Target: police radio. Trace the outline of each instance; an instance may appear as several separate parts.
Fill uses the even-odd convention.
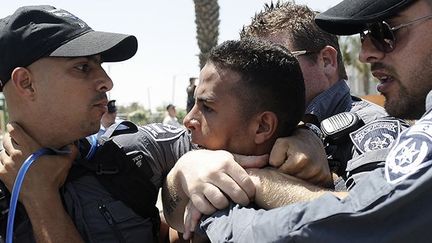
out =
[[[355,131],[364,125],[364,123],[359,117],[356,113],[347,112],[343,112],[330,117],[326,119],[321,122],[321,130],[325,138],[325,142],[332,144],[339,144],[345,142],[348,138],[349,133]]]

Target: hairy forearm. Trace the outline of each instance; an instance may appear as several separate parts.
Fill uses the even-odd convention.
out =
[[[33,228],[35,238],[37,242],[53,242],[72,243],[83,242],[82,239],[69,216],[64,209],[58,192],[56,193],[42,193],[39,195],[37,200],[29,200],[23,203],[25,207]]]
[[[180,185],[176,182],[177,177],[170,173],[167,177],[164,184],[162,188],[162,196],[163,210],[166,221],[170,226],[180,232],[184,232],[184,214],[186,206],[189,201],[189,199],[182,189]]]
[[[283,206],[294,203],[310,201],[321,196],[326,193],[332,193],[341,199],[347,195],[343,192],[334,192],[308,183],[302,180],[279,172],[273,169],[266,168],[264,169],[252,169],[248,170],[249,174],[254,177],[256,188],[255,203],[259,206],[265,209],[270,209]]]

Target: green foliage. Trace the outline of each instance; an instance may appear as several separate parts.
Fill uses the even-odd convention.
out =
[[[177,109],[177,117],[180,123],[182,123],[184,119],[184,117],[185,117],[187,113],[185,109]]]
[[[127,106],[117,106],[118,110],[118,118],[129,120],[139,125],[143,125],[151,123],[161,123],[163,120],[166,113],[166,105],[161,105],[156,108],[156,112],[152,112],[148,109],[136,102],[134,102]],[[181,108],[176,107],[177,113],[177,118],[181,124],[186,114],[186,110]]]
[[[137,110],[128,114],[127,119],[139,125],[143,125],[147,124],[149,119],[148,112],[147,112],[143,110]]]
[[[127,106],[117,106],[118,110],[118,116],[119,118],[129,120],[139,125],[144,125],[149,123],[151,118],[151,111],[147,109],[145,109],[145,107],[141,105],[137,102],[134,102]]]

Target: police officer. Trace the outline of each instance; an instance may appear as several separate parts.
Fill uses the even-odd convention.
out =
[[[117,115],[117,108],[115,104],[116,100],[109,100],[107,104],[107,112],[105,112],[101,119],[101,125],[103,128],[105,130],[115,123]]]
[[[62,192],[66,209],[85,241],[105,242],[110,241],[122,242],[151,241],[157,230],[157,211],[154,206],[158,190],[165,176],[175,162],[184,152],[193,149],[184,130],[158,124],[147,125],[141,128],[125,121],[110,126],[95,145],[84,139],[80,140],[80,157],[75,161]],[[228,102],[231,106],[221,106],[217,116],[205,116],[198,118],[196,114],[203,114],[208,107],[201,105],[202,100],[200,97],[192,116],[196,119],[189,119],[190,128],[194,127],[198,130],[197,120],[201,121],[204,135],[200,141],[205,147],[216,149],[215,144],[229,144],[226,148],[238,153],[259,153],[270,148],[277,135],[287,135],[295,128],[304,112],[304,89],[303,78],[296,59],[289,55],[285,48],[272,46],[254,41],[229,41],[214,50],[215,59],[221,62],[230,62],[235,59],[236,63],[231,65],[241,71],[243,75],[254,74],[254,79],[238,79],[237,71],[228,70],[222,81],[229,83],[221,86],[221,80],[212,75],[204,75],[205,79],[202,91],[210,91],[204,87],[216,88],[218,92],[210,92],[212,96],[219,95],[225,99],[216,99],[220,102]],[[258,110],[252,109],[253,115],[249,114],[249,109],[244,110],[245,114],[238,114],[238,105],[251,104],[250,100],[257,96],[262,96],[273,92],[278,102],[261,103]],[[248,181],[247,173],[238,171],[229,177],[236,181],[239,176],[243,182]],[[252,83],[250,91],[242,88],[242,92],[249,94],[239,99],[235,91],[242,86]],[[211,74],[217,71],[216,65],[209,64],[203,73]],[[226,125],[226,115],[231,116],[237,114],[230,121],[237,129]],[[12,143],[7,139],[6,151],[14,152]],[[28,227],[21,226],[18,232],[25,232],[30,239],[31,233],[27,231]],[[268,85],[267,77],[270,72],[273,76],[272,85]],[[257,131],[244,131],[240,129],[244,126],[250,128],[254,127]],[[87,156],[94,146],[98,146],[94,155]],[[250,62],[250,56],[260,56],[254,62]],[[230,95],[216,87],[222,87],[230,91]],[[25,141],[18,140],[23,151]],[[251,115],[256,119],[243,120]],[[200,92],[200,96],[207,97],[207,93]],[[233,53],[243,53],[233,58]],[[208,133],[209,129],[218,132]],[[292,94],[287,96],[285,90]],[[251,141],[242,145],[243,141]],[[50,228],[44,232],[52,232]],[[248,201],[249,195],[244,197]],[[21,235],[19,240],[24,240]],[[287,108],[287,102],[291,105]],[[253,185],[249,179],[249,184]]]
[[[11,158],[22,161],[39,147],[46,147],[56,154],[38,159],[27,173],[20,192],[21,205],[15,214],[14,241],[19,242],[94,242],[149,242],[154,240],[157,225],[153,197],[147,199],[137,196],[136,200],[124,192],[136,192],[136,185],[142,185],[140,192],[147,189],[152,197],[161,185],[161,177],[180,155],[192,147],[184,130],[168,128],[160,125],[138,128],[130,123],[121,123],[121,129],[109,129],[99,141],[79,139],[99,131],[102,114],[107,111],[108,100],[106,94],[112,87],[112,82],[103,69],[100,63],[127,60],[137,52],[137,41],[135,36],[94,31],[86,23],[67,11],[50,6],[26,6],[20,8],[13,14],[0,20],[0,75],[1,87],[8,105],[10,122],[20,123],[8,125],[8,130],[14,139],[5,138],[5,150],[1,152],[0,172],[2,180],[11,191],[18,168],[11,165]],[[126,177],[137,171],[145,171],[148,179],[127,184],[119,183]],[[6,215],[2,215],[2,233],[5,229]],[[77,151],[73,146],[65,146],[75,142],[81,150]],[[70,172],[71,162],[79,153]],[[24,129],[35,141],[25,136]],[[152,169],[144,161],[152,161]],[[2,214],[7,213],[7,208],[2,208]],[[58,188],[66,181],[60,192]],[[89,152],[96,147],[96,153]],[[154,207],[144,207],[150,204]]]
[[[431,162],[432,134],[430,127],[432,120],[431,84],[430,74],[432,70],[430,64],[432,36],[429,30],[432,26],[432,3],[428,0],[345,0],[336,6],[317,16],[316,23],[325,30],[337,34],[351,34],[360,33],[362,40],[360,60],[371,64],[372,74],[381,81],[377,88],[386,98],[385,106],[390,115],[406,119],[420,119],[416,124],[399,134],[386,159],[384,168],[379,168],[360,179],[347,195],[340,193],[322,193],[322,196],[307,203],[295,204],[267,211],[258,211],[254,209],[236,206],[205,219],[201,225],[212,241],[253,242],[403,242],[429,242],[432,235],[430,228],[432,221],[432,215],[430,210],[432,178]],[[311,190],[297,190],[302,193]]]
[[[323,129],[327,138],[325,144],[331,170],[344,179],[347,179],[346,170],[348,161],[361,155],[366,151],[387,148],[405,126],[404,122],[389,117],[383,108],[360,98],[350,95],[350,90],[346,82],[347,77],[340,50],[337,36],[323,31],[315,24],[314,20],[316,13],[306,6],[288,2],[279,2],[266,5],[263,11],[256,14],[249,25],[244,26],[240,34],[241,38],[252,37],[268,40],[285,46],[297,56],[303,72],[305,80],[307,108],[305,118],[306,128],[313,128],[319,133],[320,124],[325,120]],[[310,160],[318,160],[319,156],[314,156],[315,150],[308,151],[308,141],[301,141],[300,137],[280,138],[275,147],[269,162],[286,173],[308,179],[316,177],[315,182],[325,182],[318,169],[305,162],[305,168],[292,165],[298,161],[283,155],[297,153],[305,149],[304,156],[310,156]],[[370,161],[367,168],[357,163],[348,163],[349,177],[354,175],[359,176],[359,171],[370,170],[378,166],[374,161]],[[340,190],[344,189],[344,181],[337,180],[336,187]],[[369,124],[351,136],[348,134],[354,132],[365,124]],[[333,117],[331,117],[340,113],[345,113]],[[299,129],[298,133],[305,132]],[[350,186],[354,182],[350,180]],[[350,121],[344,123],[340,121]]]
[[[334,186],[337,191],[346,191],[345,182],[346,178],[350,188],[355,185],[355,181],[362,176],[378,167],[382,167],[391,142],[398,136],[403,126],[403,122],[387,116],[383,108],[351,95],[345,80],[346,76],[336,36],[325,32],[319,29],[314,22],[315,13],[305,6],[280,2],[265,6],[265,10],[255,15],[250,25],[244,27],[240,35],[244,38],[253,37],[271,41],[285,46],[297,56],[305,78],[307,113],[305,117],[308,121],[318,124],[323,122],[329,158],[333,168],[343,179],[337,178]],[[304,193],[304,196],[292,197],[292,190],[296,189],[290,184],[285,185],[281,182],[286,178],[281,173],[289,174],[317,184],[326,185],[333,179],[329,174],[327,159],[324,153],[321,142],[312,134],[303,129],[298,129],[293,136],[278,139],[273,148],[270,155],[270,164],[278,168],[278,172],[265,170],[257,170],[252,172],[266,186],[258,186],[260,192],[254,201],[258,206],[268,209],[294,202],[307,200],[318,195]],[[214,178],[213,173],[217,173],[220,168],[210,168],[204,173],[188,173],[201,165],[178,166],[175,171],[184,176],[187,183],[171,194],[178,195],[182,189],[189,198],[202,198],[202,185],[193,181],[209,181],[218,186],[220,190],[237,186],[226,181],[222,182]],[[204,203],[205,207],[200,204],[200,212],[207,213],[221,206],[210,203]],[[207,201],[227,201],[221,194],[220,198],[214,195]],[[348,163],[349,172],[348,177],[344,174]],[[362,161],[350,160],[352,157],[357,158],[362,157]],[[366,152],[371,152],[368,157],[362,154]],[[306,129],[315,128],[307,124]],[[350,121],[343,124],[339,121]],[[315,131],[322,132],[317,127]]]
[[[147,242],[154,241],[157,234],[158,217],[155,205],[156,195],[164,177],[177,159],[193,147],[185,130],[156,124],[140,128],[128,122],[115,123],[96,141],[92,139],[80,139],[77,143],[79,151],[69,174],[70,162],[77,155],[62,148],[66,145],[95,132],[99,129],[101,117],[108,103],[105,93],[112,88],[112,82],[101,67],[102,61],[117,61],[127,59],[134,55],[137,49],[136,38],[132,36],[95,32],[77,17],[66,11],[49,6],[30,6],[20,8],[12,15],[0,21],[0,54],[2,62],[0,72],[3,90],[9,107],[10,119],[22,125],[12,124],[7,127],[13,139],[5,138],[5,150],[1,154],[0,178],[11,190],[19,165],[12,160],[22,161],[39,147],[49,147],[56,154],[38,159],[26,175],[20,194],[22,205],[16,215],[14,238],[20,242],[46,241],[63,242]],[[24,130],[37,141],[26,136]],[[57,190],[62,185],[60,196]],[[297,78],[300,71],[296,68]],[[303,92],[295,92],[296,96]]]

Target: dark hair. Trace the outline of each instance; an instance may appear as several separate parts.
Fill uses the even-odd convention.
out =
[[[337,36],[326,32],[320,29],[315,23],[314,19],[317,13],[313,11],[304,5],[299,5],[289,2],[284,2],[278,1],[275,3],[265,4],[264,10],[258,13],[252,18],[252,23],[248,26],[243,26],[239,36],[242,38],[248,38],[252,37],[259,38],[263,38],[276,33],[285,33],[289,36],[295,50],[290,51],[305,50],[315,52],[322,50],[327,45],[331,46],[337,50],[338,73],[340,79],[347,79],[347,75],[345,69],[339,45]],[[308,57],[315,62],[317,58],[317,53],[311,53]]]
[[[279,120],[276,136],[288,136],[295,128],[303,116],[305,109],[305,91],[303,77],[298,61],[285,47],[255,39],[246,39],[231,41],[226,41],[211,50],[208,61],[215,65],[218,68],[229,69],[239,74],[242,80],[236,86],[233,91],[239,98],[244,119],[246,119],[259,112],[268,111],[274,112]]]
[[[170,108],[174,108],[176,107],[172,104],[170,104],[166,106],[166,110],[169,110]]]

